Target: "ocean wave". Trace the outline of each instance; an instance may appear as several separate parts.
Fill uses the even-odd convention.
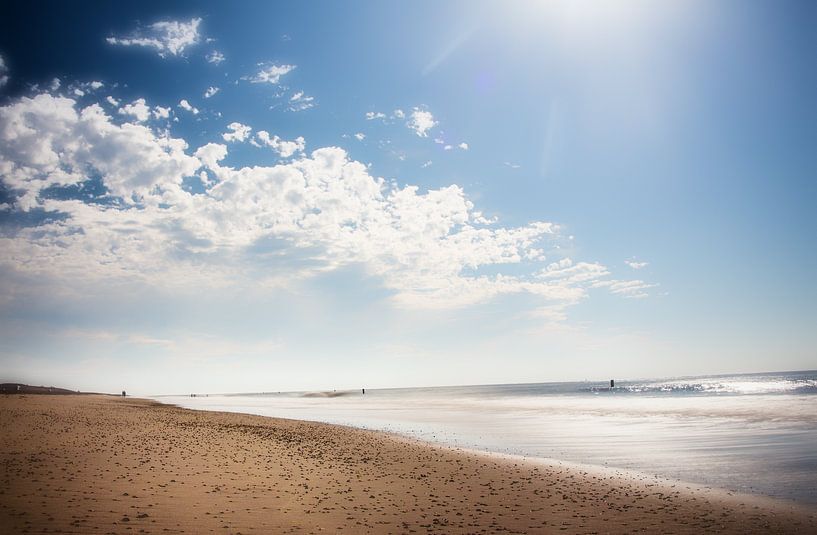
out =
[[[632,393],[660,393],[681,394],[685,393],[716,394],[735,394],[742,395],[786,393],[793,394],[812,394],[817,393],[817,380],[808,378],[801,379],[787,378],[761,379],[752,380],[742,379],[675,380],[624,384],[615,388],[616,391]],[[607,391],[611,389],[594,387],[589,390],[596,392]]]

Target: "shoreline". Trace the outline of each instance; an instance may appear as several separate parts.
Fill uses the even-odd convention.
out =
[[[11,396],[0,396],[0,422],[6,431],[0,439],[4,475],[0,497],[0,524],[17,533],[55,531],[70,533],[145,532],[282,532],[401,533],[438,531],[442,533],[517,532],[627,532],[640,530],[682,533],[713,531],[736,533],[817,531],[817,511],[803,504],[691,484],[614,468],[464,449],[383,431],[238,413],[186,409],[149,399],[91,396]]]
[[[567,406],[585,421],[570,428],[557,406],[534,407],[550,416],[541,416],[537,426],[530,417],[517,429],[495,421],[509,421],[513,414],[501,413],[499,418],[471,418],[476,407],[470,405],[447,407],[445,398],[440,400],[448,416],[428,415],[428,420],[415,405],[408,411],[396,406],[393,400],[369,404],[358,402],[303,404],[297,398],[290,402],[268,403],[253,396],[236,396],[240,401],[220,400],[217,394],[215,400],[189,399],[185,396],[153,397],[156,401],[193,410],[220,411],[323,423],[380,432],[428,444],[505,455],[511,458],[552,461],[587,470],[596,467],[635,474],[641,479],[654,478],[706,489],[768,498],[817,509],[817,496],[810,480],[813,470],[809,464],[800,470],[782,465],[784,459],[814,459],[813,450],[799,434],[802,414],[792,409],[801,399],[789,400],[783,423],[777,417],[782,413],[781,400],[792,396],[774,396],[765,404],[754,398],[750,407],[745,400],[703,398],[714,406],[698,406],[699,413],[691,415],[685,403],[700,403],[700,398],[681,398],[676,405],[655,409],[658,415],[674,417],[671,424],[644,425],[648,414],[628,404],[590,408]],[[759,404],[771,414],[758,418],[764,432],[787,433],[776,446],[756,445],[763,437],[757,429],[751,432],[734,426],[736,421],[746,421],[745,412]],[[645,439],[622,448],[637,435],[632,430],[629,437],[615,434],[632,423],[636,424]],[[813,439],[817,439],[814,415],[804,421]],[[730,441],[730,451],[713,451],[724,441]],[[729,418],[726,426],[712,424],[718,417]],[[739,412],[723,403],[739,400]],[[436,407],[433,401],[421,404],[423,409],[430,411]],[[814,396],[802,396],[813,408]],[[708,449],[712,455],[689,453]],[[591,421],[596,414],[604,417],[600,421]],[[507,430],[509,438],[496,430]]]

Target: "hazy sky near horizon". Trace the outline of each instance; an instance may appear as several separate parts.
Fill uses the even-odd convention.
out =
[[[407,386],[598,379],[817,368],[817,31],[815,2],[625,2],[325,2],[224,4],[217,2],[63,3],[4,3],[0,10],[0,380],[143,394]]]

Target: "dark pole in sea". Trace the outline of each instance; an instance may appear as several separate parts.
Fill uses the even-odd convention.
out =
[[[614,381],[612,378],[610,381],[610,389],[613,389],[614,387]]]

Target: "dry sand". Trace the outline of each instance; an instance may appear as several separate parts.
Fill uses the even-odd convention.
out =
[[[190,411],[143,400],[98,396],[0,395],[0,532],[5,533],[515,533],[690,533],[723,532],[817,533],[815,511],[768,499],[737,495],[608,470],[594,470],[551,462],[527,462],[426,444],[380,433],[329,425],[225,413]]]

